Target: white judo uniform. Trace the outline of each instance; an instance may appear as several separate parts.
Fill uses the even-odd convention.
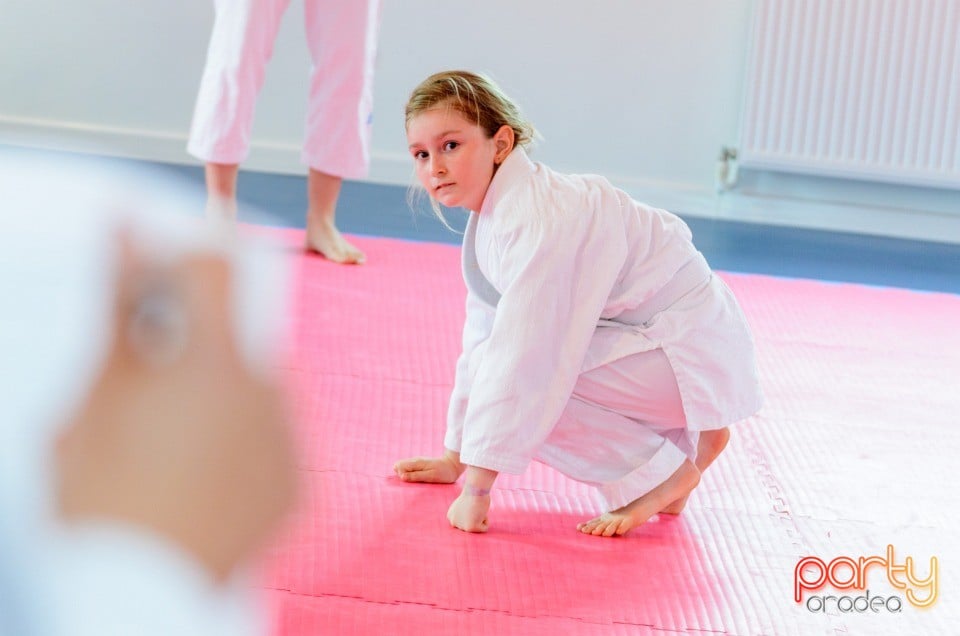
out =
[[[380,6],[379,0],[304,0],[306,36],[312,64],[302,162],[312,169],[344,178],[364,177],[368,166],[373,102],[372,89]],[[188,146],[189,153],[207,163],[240,164],[248,155],[256,97],[263,83],[265,67],[272,54],[275,38],[289,0],[215,0],[216,15],[193,118]]]
[[[517,146],[495,173],[479,213],[471,213],[463,244],[464,276],[468,290],[462,352],[458,360],[444,443],[467,464],[507,473],[520,473],[536,458],[574,479],[596,486],[607,509],[622,507],[666,480],[687,458],[694,459],[699,431],[724,427],[754,414],[762,404],[751,333],[733,293],[710,269],[692,243],[690,229],[674,214],[638,203],[599,176],[559,174],[531,159]]]

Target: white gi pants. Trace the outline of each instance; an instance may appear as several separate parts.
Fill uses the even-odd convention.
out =
[[[634,354],[580,375],[568,404],[552,432],[537,454],[537,459],[572,478],[597,488],[607,511],[619,508],[645,494],[666,480],[686,459],[695,460],[699,432],[688,430],[676,377],[665,353],[659,349]]]
[[[379,0],[304,0],[306,33],[312,64],[302,161],[315,170],[345,178],[365,176],[369,161],[369,144],[371,131],[373,70],[379,21]],[[256,97],[263,83],[265,67],[272,54],[275,37],[289,0],[215,0],[215,20],[194,114],[188,146],[188,153],[206,162],[238,165],[247,157]]]

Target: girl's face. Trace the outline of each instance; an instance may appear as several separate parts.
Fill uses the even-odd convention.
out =
[[[422,112],[411,119],[406,127],[410,153],[414,159],[418,180],[431,196],[447,207],[464,207],[470,210],[479,211],[496,166],[506,158],[513,146],[513,130],[505,125],[491,138],[487,137],[483,129],[470,121],[452,107],[442,105]]]

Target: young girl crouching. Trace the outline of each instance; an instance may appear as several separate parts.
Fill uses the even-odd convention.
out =
[[[488,77],[454,70],[430,76],[414,90],[406,107],[406,132],[418,179],[434,201],[471,211],[463,242],[463,275],[468,289],[462,351],[457,363],[442,457],[399,460],[393,468],[403,481],[453,483],[465,472],[464,488],[447,512],[451,525],[469,532],[487,531],[491,489],[500,471],[519,475],[533,458],[598,489],[608,511],[577,526],[584,534],[620,536],[658,513],[679,513],[703,471],[727,444],[728,426],[755,413],[762,403],[749,328],[734,296],[692,244],[690,230],[676,215],[638,203],[598,175],[563,175],[530,160],[524,148],[532,141],[532,130],[515,105]]]

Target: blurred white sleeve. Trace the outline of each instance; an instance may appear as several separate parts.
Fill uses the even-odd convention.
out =
[[[243,575],[223,584],[216,584],[204,568],[173,544],[140,530],[111,524],[85,524],[58,532],[42,558],[41,574],[34,582],[43,586],[40,597],[43,605],[32,608],[46,614],[40,634],[81,636],[150,635],[206,636],[225,634],[245,636],[265,633],[262,617],[254,600],[255,591]]]

